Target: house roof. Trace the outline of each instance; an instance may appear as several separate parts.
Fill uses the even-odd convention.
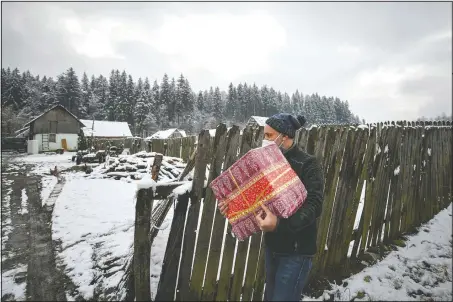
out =
[[[251,116],[251,119],[254,119],[260,127],[261,126],[265,126],[266,120],[269,118],[267,117],[255,116]]]
[[[175,131],[177,131],[181,133],[182,137],[186,137],[187,136],[184,130],[180,130],[176,128],[170,128],[172,129],[163,130],[159,131],[148,137],[144,140],[157,139],[166,139],[170,137]]]
[[[63,106],[59,104],[57,104],[46,111],[32,120],[25,124],[24,127],[29,126],[30,124],[38,119],[50,111],[54,109],[59,107],[67,112],[73,117],[81,124],[83,125],[83,123],[73,114]]]
[[[94,128],[93,125],[93,120],[86,120],[82,119],[81,122],[86,126],[82,128],[85,136],[104,137],[132,137],[132,134],[130,130],[129,126],[127,122],[103,121],[94,120]]]

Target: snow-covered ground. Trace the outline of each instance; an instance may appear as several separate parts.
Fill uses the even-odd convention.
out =
[[[124,274],[125,263],[131,255],[134,231],[136,182],[129,177],[125,177],[118,180],[104,178],[105,165],[98,165],[89,176],[81,172],[71,172],[65,173],[66,182],[61,193],[56,201],[52,219],[53,239],[61,243],[61,248],[57,252],[57,263],[65,272],[77,288],[77,293],[86,299],[124,299],[125,291],[116,292],[116,287]],[[332,288],[319,297],[308,297],[303,300],[322,300],[329,295],[334,295],[336,300],[375,300],[415,300],[426,299],[451,301],[452,297],[452,235],[451,205],[429,222],[421,227],[419,234],[409,237],[405,247],[391,253],[380,262],[347,279],[341,284],[332,284]],[[61,155],[35,155],[18,157],[12,165],[32,164],[34,168],[27,173],[42,175],[42,189],[40,193],[44,204],[58,181],[49,173],[49,169],[57,166],[60,171],[75,164],[71,160],[72,152]],[[156,293],[171,222],[173,215],[171,208],[153,244],[151,254],[151,289],[153,298]],[[18,285],[13,282],[15,274],[23,272],[24,268],[20,266],[2,275],[3,286],[15,293],[16,298],[25,297],[24,283]],[[10,231],[8,219],[2,219],[2,247],[5,238]],[[357,228],[363,207],[363,192],[354,227]],[[2,194],[3,204],[8,205],[11,191]],[[147,171],[151,162],[147,159],[136,159],[146,163]],[[23,195],[21,202],[27,204],[27,196]],[[76,298],[72,293],[67,292],[68,299]],[[168,181],[173,178],[168,174],[164,179]],[[178,165],[177,173],[184,167]],[[168,171],[173,170],[174,166],[170,166]]]
[[[71,279],[85,299],[93,298],[95,288],[111,289],[117,286],[124,273],[124,264],[132,253],[132,247],[134,232],[136,184],[108,179],[74,179],[66,184],[57,200],[54,210],[53,219],[53,239],[62,241],[62,250],[58,254],[58,258],[65,267],[65,272]],[[151,275],[154,276],[151,281],[152,290],[155,295],[169,232],[169,225],[173,216],[173,210],[171,209],[162,225],[163,230],[159,232],[152,247],[151,264]],[[114,293],[107,298],[112,299]]]
[[[419,228],[419,233],[408,237],[405,247],[401,247],[391,253],[381,261],[376,264],[365,269],[361,272],[343,280],[343,284],[332,284],[332,290],[326,291],[323,296],[315,298],[305,297],[304,301],[316,300],[320,301],[334,293],[335,300],[348,301],[355,297],[355,301],[380,301],[384,300],[403,301],[415,300],[438,301],[452,301],[452,204],[447,208],[441,211],[430,221]]]

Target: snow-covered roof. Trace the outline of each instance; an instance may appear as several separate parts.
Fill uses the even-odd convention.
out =
[[[163,130],[159,131],[148,137],[144,140],[159,139],[166,139],[170,137],[175,131],[177,131],[182,135],[180,136],[185,137],[187,136],[185,131],[175,128],[170,128],[172,129]]]
[[[90,136],[93,134],[94,137],[133,137],[131,132],[129,126],[127,122],[103,121],[94,120],[94,129],[93,126],[93,120],[80,120],[86,127],[82,128],[85,136]]]
[[[261,126],[265,126],[266,120],[269,118],[267,117],[255,116],[251,116],[251,119],[254,119],[260,127]]]

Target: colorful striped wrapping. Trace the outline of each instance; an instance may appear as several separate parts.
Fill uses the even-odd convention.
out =
[[[306,198],[307,194],[305,187],[276,145],[272,145],[251,150],[218,177],[211,182],[210,186],[219,202],[226,201],[229,205],[227,217],[232,227],[232,232],[241,241],[260,231],[255,216],[256,212],[261,209],[261,205],[265,204],[271,212],[280,217],[288,218],[302,205]]]

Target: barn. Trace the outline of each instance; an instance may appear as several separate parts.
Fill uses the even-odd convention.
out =
[[[64,149],[70,151],[77,150],[78,142],[78,135],[81,129],[84,125],[78,118],[61,105],[56,105],[51,108],[29,122],[20,130],[18,136],[23,136],[28,137],[29,140],[36,140],[38,144],[38,152],[54,151],[58,149]]]
[[[247,126],[251,126],[254,128],[258,128],[261,126],[265,127],[265,123],[268,118],[268,117],[255,116],[251,116],[247,123]]]
[[[187,136],[185,131],[175,128],[171,128],[173,129],[170,129],[159,131],[148,137],[144,140],[158,139],[162,139],[179,138],[185,137]]]

